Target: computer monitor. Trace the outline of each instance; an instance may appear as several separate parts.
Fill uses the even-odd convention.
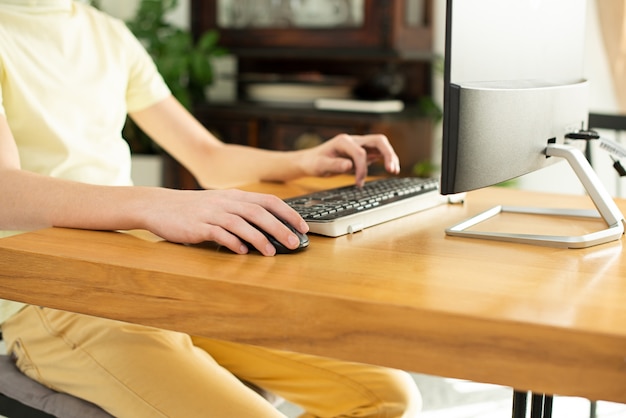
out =
[[[583,78],[586,14],[586,0],[446,0],[446,34],[444,68],[444,104],[441,188],[442,194],[456,194],[497,184],[543,168],[563,158],[569,162],[599,211],[562,211],[499,207],[447,229],[447,234],[566,247],[584,247],[618,239],[624,233],[623,216],[578,147],[568,145],[568,136],[585,136],[588,114],[588,82]],[[601,216],[607,224],[608,229],[581,236],[553,236],[482,232],[471,231],[472,226],[504,211],[569,216]]]

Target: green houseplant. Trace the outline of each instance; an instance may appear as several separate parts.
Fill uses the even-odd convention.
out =
[[[141,0],[133,18],[126,22],[129,28],[142,43],[153,59],[159,71],[173,94],[187,109],[191,110],[194,103],[205,99],[205,90],[213,81],[213,71],[211,63],[211,58],[226,54],[226,49],[218,45],[219,35],[215,30],[208,31],[195,39],[189,30],[178,27],[167,21],[166,17],[178,4],[178,0]],[[155,151],[153,143],[130,120],[125,127],[125,136],[129,142],[133,151],[147,153]]]

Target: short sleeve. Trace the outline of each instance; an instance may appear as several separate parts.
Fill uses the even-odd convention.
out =
[[[143,46],[124,24],[120,23],[123,25],[122,33],[126,50],[129,68],[129,76],[126,94],[127,111],[135,111],[144,109],[168,97],[171,93],[161,75],[160,75],[154,62]]]

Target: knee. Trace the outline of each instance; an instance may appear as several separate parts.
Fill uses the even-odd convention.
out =
[[[418,388],[414,380],[410,374],[406,372],[398,370],[389,370],[387,378],[384,404],[382,409],[383,413],[379,416],[403,418],[416,418],[422,409],[422,398]]]

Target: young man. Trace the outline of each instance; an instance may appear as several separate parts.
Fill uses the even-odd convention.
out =
[[[262,180],[284,181],[301,176],[322,176],[355,171],[357,184],[364,180],[370,160],[381,158],[389,172],[398,173],[398,159],[384,135],[351,136],[340,135],[313,149],[290,152],[277,152],[224,144],[217,140],[173,98],[143,48],[122,23],[80,3],[69,0],[0,0],[0,230],[25,230],[52,226],[107,230],[144,228],[170,241],[185,243],[214,241],[241,255],[248,252],[244,239],[268,257],[276,250],[249,222],[254,222],[289,248],[297,246],[298,238],[275,217],[281,217],[304,233],[308,228],[298,214],[274,196],[231,190],[182,191],[131,186],[129,149],[120,135],[127,114],[163,148],[185,165],[206,189]],[[4,338],[21,371],[50,387],[94,402],[116,417],[281,417],[280,413],[238,380],[247,380],[304,407],[306,417],[415,417],[420,406],[420,396],[410,376],[400,371],[207,339],[183,334],[6,301],[0,301],[0,319]]]

